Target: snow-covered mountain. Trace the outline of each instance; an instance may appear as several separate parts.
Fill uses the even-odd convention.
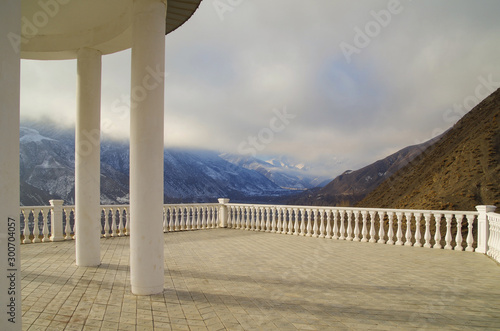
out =
[[[217,198],[224,197],[242,201],[249,199],[254,201],[259,197],[278,197],[289,194],[291,190],[285,189],[257,171],[227,161],[215,152],[201,150],[165,149],[164,154],[165,163],[164,174],[165,202],[177,201],[196,202],[209,201],[214,202]],[[74,203],[74,130],[58,128],[55,124],[37,123],[23,123],[20,136],[20,160],[21,204],[26,205],[48,204],[48,199],[62,199],[69,204]],[[101,143],[101,204],[128,203],[129,169],[129,147],[127,142],[104,140]],[[286,184],[282,187],[293,187]]]
[[[319,176],[309,171],[309,167],[302,163],[296,163],[286,157],[281,157],[270,159],[266,161],[261,160],[252,156],[223,153],[220,157],[236,165],[258,172],[282,188],[292,190],[304,190],[310,188],[321,186],[329,182],[331,178],[323,176]]]

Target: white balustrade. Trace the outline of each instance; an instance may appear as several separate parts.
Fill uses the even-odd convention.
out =
[[[222,224],[226,224],[228,228],[341,240],[400,245],[441,249],[443,240],[445,249],[449,250],[485,253],[500,263],[500,215],[493,212],[494,206],[478,206],[478,212],[432,211],[385,209],[369,208],[286,206],[223,203],[219,204],[164,204],[163,232],[168,232],[215,228]],[[50,206],[20,207],[22,244],[45,242],[51,240],[71,240],[75,238],[75,233],[74,206],[63,206],[58,202]],[[103,237],[108,238],[130,235],[130,211],[128,205],[101,205],[101,229]],[[480,228],[485,224],[489,225],[486,232]],[[446,231],[443,239],[441,233],[445,227]],[[227,212],[221,213],[221,208],[227,208]],[[394,233],[395,220],[397,228]],[[414,228],[411,227],[414,218]]]

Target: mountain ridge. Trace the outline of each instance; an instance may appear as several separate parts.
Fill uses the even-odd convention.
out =
[[[413,208],[420,209],[434,209],[475,210],[475,206],[488,204],[500,207],[500,89],[498,89],[461,118],[440,140],[383,183],[357,204],[361,207]]]

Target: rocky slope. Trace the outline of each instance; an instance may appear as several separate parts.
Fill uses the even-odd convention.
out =
[[[323,188],[310,190],[288,200],[289,204],[310,205],[352,205],[358,202],[379,185],[400,169],[404,167],[425,150],[439,139],[441,135],[424,143],[407,147],[383,159],[377,161],[358,170],[348,170],[334,179]]]
[[[476,205],[488,204],[500,207],[500,88],[475,107],[460,120],[436,143],[405,167],[380,185],[357,205],[368,207],[435,209],[474,210]]]

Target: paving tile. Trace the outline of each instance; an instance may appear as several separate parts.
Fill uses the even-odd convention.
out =
[[[165,289],[163,293],[146,297],[130,294],[129,237],[106,238],[101,241],[102,263],[100,267],[88,268],[74,266],[74,241],[21,246],[22,268],[23,330],[240,330],[491,330],[500,329],[500,266],[482,254],[383,245],[226,229],[165,233]]]

